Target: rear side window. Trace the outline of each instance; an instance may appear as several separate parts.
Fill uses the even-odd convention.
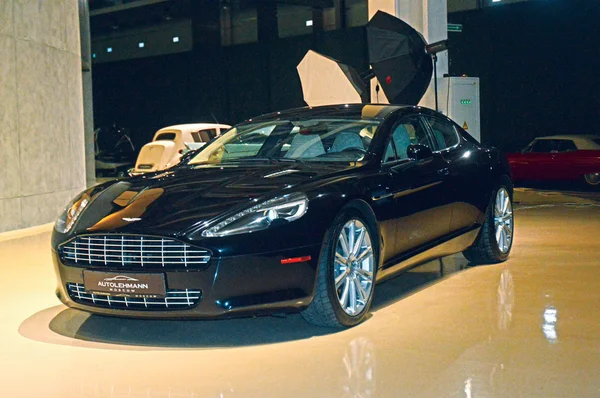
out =
[[[204,130],[201,130],[197,132],[193,132],[191,133],[192,137],[194,140],[194,142],[205,142],[205,143],[210,141],[217,136],[217,132],[216,129],[208,129]]]
[[[448,122],[441,119],[429,116],[425,116],[425,118],[431,127],[436,145],[438,150],[441,150],[452,147],[458,144],[459,140],[458,134],[454,125]]]
[[[570,140],[560,140],[559,143],[559,147],[558,151],[561,152],[575,151],[578,149],[577,148],[574,142]]]
[[[176,136],[176,133],[162,133],[158,135],[155,141],[163,140],[167,141],[171,141],[175,140]]]

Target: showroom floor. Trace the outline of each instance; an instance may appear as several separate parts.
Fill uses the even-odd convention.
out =
[[[12,239],[15,235],[0,235],[0,397],[321,397],[563,397],[600,396],[600,194],[563,195],[520,189],[516,197],[516,243],[511,258],[504,264],[469,268],[461,255],[424,265],[378,287],[371,319],[350,330],[338,331],[308,326],[299,315],[218,321],[151,321],[115,319],[89,315],[60,305],[54,294],[54,279],[49,250],[49,232]]]

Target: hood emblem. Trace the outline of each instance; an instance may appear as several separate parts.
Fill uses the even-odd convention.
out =
[[[121,219],[126,222],[134,222],[143,220],[140,218],[136,218],[138,217],[134,218],[124,217]]]

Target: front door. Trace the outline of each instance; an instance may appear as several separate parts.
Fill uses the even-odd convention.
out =
[[[401,119],[394,125],[383,161],[382,172],[385,176],[386,192],[379,199],[389,202],[390,218],[394,219],[395,235],[394,247],[386,253],[390,259],[398,259],[404,255],[448,234],[452,207],[448,197],[446,179],[448,171],[448,164],[440,154],[435,154],[430,158],[417,161],[408,158],[407,150],[410,145],[418,144],[427,146],[433,149],[431,140],[424,125],[418,117],[409,117]]]

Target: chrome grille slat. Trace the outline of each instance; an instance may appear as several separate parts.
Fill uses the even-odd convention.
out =
[[[106,254],[106,256],[121,257],[120,250],[116,250],[88,249],[79,248],[77,252],[83,252],[86,256],[89,253],[94,256],[99,255],[106,253],[119,253],[117,254]],[[198,257],[211,257],[206,255],[196,255],[204,253],[201,251],[191,251],[187,250],[185,254],[191,254],[195,256],[187,255],[187,258]],[[143,254],[161,254],[160,251],[144,251]],[[164,251],[161,253],[169,254],[178,254],[174,251]],[[70,248],[65,248],[64,251],[70,251]],[[175,258],[180,256],[170,256]]]
[[[139,235],[95,235],[93,236],[80,236],[62,245],[59,249],[61,260],[68,265],[99,267],[114,267],[119,264],[122,269],[155,268],[174,269],[181,268],[197,268],[207,264],[211,258],[211,253],[207,250],[191,246],[185,243],[167,238],[158,238]]]
[[[162,267],[162,261],[145,261],[145,264],[160,264]],[[106,259],[103,261],[106,261],[108,263],[112,263],[121,264],[121,260],[112,260]],[[206,264],[206,261],[200,261],[198,262],[193,262],[190,264]],[[68,260],[75,260],[75,257],[73,257],[65,256],[64,258]]]
[[[173,290],[168,290],[165,298],[144,298],[112,296],[93,294],[86,291],[83,284],[71,283],[67,283],[67,290],[71,299],[79,303],[107,308],[135,309],[142,310],[170,310],[196,307],[202,298],[201,290],[197,289]]]

